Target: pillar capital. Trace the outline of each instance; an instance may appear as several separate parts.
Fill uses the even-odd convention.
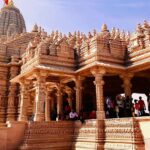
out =
[[[74,78],[73,79],[75,82],[82,81],[86,78],[82,76],[77,76]]]
[[[97,76],[102,76],[103,78],[103,76],[106,72],[107,71],[103,68],[93,68],[95,69],[91,69],[91,73],[96,77]]]
[[[44,72],[38,71],[40,72],[36,72],[35,71],[34,76],[37,80],[39,82],[45,82],[45,81],[47,77],[48,76],[46,72]]]
[[[122,77],[123,83],[122,87],[124,88],[125,96],[131,96],[131,87],[132,89],[131,79],[133,78],[134,74],[130,73],[126,73],[128,74],[121,74],[120,77],[121,79]]]
[[[44,76],[38,75],[40,76],[36,76],[37,82],[41,83],[46,81],[46,78],[48,77]]]
[[[80,89],[81,91],[83,89],[82,84],[85,79],[85,77],[79,76],[78,76],[74,78],[75,86],[74,90],[75,89],[76,90]]]
[[[129,79],[127,80],[129,80],[133,78],[134,74],[132,73],[125,73],[127,74],[122,74],[118,75],[121,76],[119,77],[125,80]]]
[[[29,85],[30,85],[31,81],[30,80],[22,79],[18,81],[20,82],[19,83],[23,89],[23,87],[26,87]]]
[[[127,86],[131,88],[132,87],[131,80],[132,79],[134,75],[132,74],[124,74],[120,75],[120,78],[122,78],[123,82],[123,83],[122,87],[126,87]]]
[[[24,78],[19,80],[19,84],[27,84],[28,82],[27,81],[29,80],[25,80]]]

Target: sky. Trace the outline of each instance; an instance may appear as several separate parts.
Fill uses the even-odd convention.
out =
[[[15,5],[19,8],[24,17],[27,27],[27,31],[31,31],[32,27],[36,23],[44,28],[48,32],[54,30],[58,30],[64,33],[72,32],[80,30],[82,32],[86,33],[89,31],[93,31],[93,29],[100,31],[102,23],[106,23],[109,29],[113,27],[119,28],[121,30],[130,31],[134,31],[138,23],[142,23],[145,19],[150,21],[150,0],[14,0]],[[3,3],[2,1],[0,5],[2,7]]]

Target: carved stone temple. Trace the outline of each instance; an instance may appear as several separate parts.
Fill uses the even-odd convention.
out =
[[[49,34],[36,24],[30,32],[26,32],[26,28],[24,19],[18,8],[17,9],[12,0],[8,5],[1,8],[0,13],[0,150],[104,150],[150,150],[150,117],[137,117],[106,119],[104,104],[105,106],[104,98],[107,96],[115,96],[119,93],[125,93],[126,96],[131,96],[131,93],[144,93],[149,96],[150,90],[150,23],[145,21],[137,26],[135,32],[131,34],[114,28],[110,31],[105,23],[98,32],[95,30],[86,34],[80,32],[68,33],[68,35],[64,35],[58,31],[53,31]],[[65,98],[71,107],[79,114],[82,109],[88,112],[96,109],[96,119],[87,119],[83,125],[78,121],[75,122],[62,120],[58,117],[63,115]],[[56,110],[57,116],[57,121],[53,121],[51,117],[51,112]],[[31,116],[34,116],[33,121],[29,121]]]

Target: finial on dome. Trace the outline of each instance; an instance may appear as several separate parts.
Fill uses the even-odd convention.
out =
[[[14,6],[14,1],[12,0],[8,0],[8,6]]]
[[[107,25],[105,24],[103,24],[101,28],[101,31],[107,31]]]

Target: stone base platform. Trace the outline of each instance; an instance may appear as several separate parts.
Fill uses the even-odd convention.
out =
[[[143,118],[127,118],[117,119],[95,120],[86,120],[82,125],[80,121],[72,122],[68,121],[48,122],[16,122],[8,123],[9,127],[0,128],[0,150],[104,150],[102,149],[109,150],[150,150],[150,117],[145,117]]]

